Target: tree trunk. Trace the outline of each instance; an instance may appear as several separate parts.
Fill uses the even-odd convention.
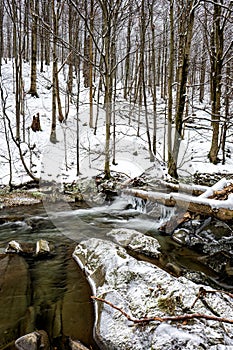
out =
[[[155,34],[154,15],[153,17],[154,9],[154,1],[152,5],[151,6],[150,21],[152,40],[152,46],[151,51],[152,49],[151,58],[151,62],[152,78],[151,76],[152,82],[152,88],[153,108],[153,138],[152,147],[154,155],[156,155],[156,146],[157,139],[156,135],[157,127],[157,103],[156,82],[156,56],[155,51],[156,49],[155,44],[156,46],[155,39]]]
[[[50,137],[50,142],[54,143],[54,145],[57,141],[56,134],[56,110],[57,90],[56,86],[57,72],[57,52],[56,54],[57,48],[57,19],[55,11],[55,3],[54,5],[55,0],[52,0],[53,30],[54,33],[53,38],[53,67],[52,78],[53,82],[52,87],[52,121]]]
[[[181,139],[183,122],[183,115],[185,106],[186,96],[186,88],[188,76],[189,62],[190,53],[192,37],[194,20],[194,13],[196,4],[196,0],[191,0],[193,1],[189,1],[186,11],[181,18],[182,24],[181,22],[180,43],[179,48],[180,54],[178,78],[179,87],[178,88],[176,106],[175,127],[175,131],[173,149],[171,162],[169,165],[168,171],[169,175],[177,179],[178,177],[178,166],[177,164]],[[185,14],[188,18],[184,18]]]
[[[129,14],[127,30],[127,46],[126,51],[125,68],[125,72],[124,77],[125,75],[124,86],[124,99],[127,99],[128,91],[128,86],[130,75],[130,58],[131,40],[131,31],[132,21],[131,10],[131,6],[129,3],[130,8],[129,9]]]
[[[2,65],[3,53],[4,48],[3,31],[3,25],[4,11],[4,7],[3,0],[1,0],[0,3],[0,77],[2,76],[1,69]]]
[[[33,18],[32,27],[31,32],[32,30],[31,39],[31,83],[30,88],[27,94],[31,94],[31,96],[36,97],[38,98],[39,96],[37,92],[37,82],[36,84],[37,78],[37,27],[38,1],[36,0],[30,0],[30,6],[32,18]],[[36,15],[33,14],[35,13]]]
[[[146,33],[145,20],[146,22],[145,15],[144,0],[142,0],[141,8],[142,6],[141,15],[141,19],[140,46],[140,66],[142,85],[143,98],[145,114],[146,131],[148,144],[148,149],[151,163],[152,162],[154,161],[154,156],[152,151],[150,133],[148,115],[147,99],[146,92],[145,71],[145,60],[144,56],[145,50],[145,37]]]
[[[224,43],[223,34],[223,30],[220,25],[221,10],[221,6],[215,2],[214,6],[213,21],[213,30],[211,34],[211,74],[210,78],[211,90],[211,108],[212,130],[212,137],[211,146],[209,154],[209,158],[211,163],[216,164],[218,163],[219,141],[220,110],[221,106],[221,93],[222,71],[222,66],[223,62],[222,58],[223,54],[223,41]],[[222,0],[220,2],[222,5]]]
[[[206,66],[206,56],[205,52],[206,48],[204,36],[203,34],[202,54],[201,59],[200,76],[200,84],[199,101],[202,103],[204,99],[205,88],[205,84]]]
[[[89,95],[90,109],[89,124],[90,128],[93,128],[93,44],[92,37],[90,34],[89,39],[89,90]],[[94,26],[94,2],[95,1],[91,0],[90,7],[90,30],[93,36]]]
[[[170,2],[170,12],[169,16],[170,20],[170,37],[169,48],[170,52],[169,63],[169,67],[168,88],[168,116],[167,137],[167,154],[168,168],[170,169],[172,165],[172,118],[173,96],[173,88],[174,66],[174,13],[173,15],[174,9],[174,1],[172,0]]]

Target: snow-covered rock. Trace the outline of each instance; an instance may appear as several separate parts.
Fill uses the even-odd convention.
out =
[[[93,290],[93,294],[103,298],[122,309],[134,318],[139,318],[156,316],[179,315],[187,313],[200,313],[212,315],[211,309],[222,317],[232,318],[233,301],[228,295],[223,296],[219,293],[206,295],[205,301],[211,307],[207,308],[199,298],[192,309],[192,304],[196,299],[200,286],[183,277],[175,278],[159,268],[145,262],[139,261],[128,255],[124,248],[112,242],[93,238],[82,242],[75,249],[73,257],[85,272]],[[188,321],[187,323],[169,322],[164,323],[154,322],[144,325],[136,325],[129,321],[117,310],[104,303],[96,302],[96,314],[95,337],[101,348],[111,350],[137,350],[141,349],[162,350],[178,349],[201,350],[206,349],[217,350],[233,350],[233,325],[201,319]],[[121,244],[129,244],[130,234],[126,231],[124,243],[123,231],[119,236],[116,231],[108,235],[115,236],[115,241]]]
[[[15,253],[22,252],[22,250],[21,246],[17,241],[13,240],[9,242],[7,248],[5,250],[6,253],[12,253],[17,252]]]
[[[153,256],[154,258],[158,258],[160,254],[160,249],[159,251],[160,246],[158,242],[155,238],[147,236],[135,230],[129,229],[114,229],[107,233],[107,236],[111,238],[114,242],[123,247],[134,251],[138,251],[147,255]]]

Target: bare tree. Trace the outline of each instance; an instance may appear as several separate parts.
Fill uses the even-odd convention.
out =
[[[37,31],[38,23],[38,12],[39,8],[37,0],[30,0],[30,7],[32,19],[31,38],[31,83],[30,88],[27,94],[31,94],[31,96],[36,97],[38,98],[39,96],[37,92],[37,82],[36,84],[37,78],[37,41],[38,35]]]
[[[179,59],[177,76],[178,80],[178,85],[176,103],[175,126],[175,133],[174,137],[173,150],[172,154],[171,161],[168,165],[168,171],[171,176],[178,179],[177,164],[182,132],[183,119],[183,115],[185,106],[186,96],[186,89],[188,76],[190,53],[192,39],[194,20],[194,13],[199,1],[193,0],[188,1],[184,4],[183,0],[179,1]]]

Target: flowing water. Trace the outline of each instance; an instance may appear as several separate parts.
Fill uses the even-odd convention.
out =
[[[7,209],[2,210],[0,214],[0,304],[1,309],[0,318],[0,349],[14,349],[14,340],[20,336],[38,329],[44,329],[48,333],[54,348],[65,349],[69,338],[78,339],[91,348],[98,349],[93,339],[93,328],[94,322],[93,305],[90,298],[91,292],[84,275],[72,258],[72,253],[77,243],[84,239],[93,237],[107,239],[106,233],[112,229],[121,227],[135,229],[143,233],[157,238],[161,247],[161,259],[159,263],[148,257],[137,255],[136,259],[143,259],[159,265],[174,274],[178,275],[185,269],[192,272],[200,272],[212,280],[217,280],[219,276],[214,268],[205,263],[201,262],[202,253],[194,251],[183,244],[175,242],[172,237],[160,234],[158,230],[159,226],[173,214],[173,209],[166,210],[161,206],[146,207],[144,202],[130,198],[121,198],[106,206],[87,208],[82,208],[66,204],[40,205]],[[41,239],[48,240],[51,251],[51,255],[41,257],[34,254],[36,242]],[[5,249],[11,239],[20,242],[27,253],[23,254],[5,254]],[[228,279],[224,284],[228,287]]]

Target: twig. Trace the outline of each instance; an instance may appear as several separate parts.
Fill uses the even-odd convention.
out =
[[[113,308],[117,310],[122,314],[130,321],[136,324],[142,324],[149,323],[155,321],[162,322],[173,321],[185,321],[193,319],[203,319],[216,321],[220,322],[233,324],[233,319],[229,319],[212,315],[201,314],[199,313],[188,314],[173,316],[159,317],[159,316],[140,318],[142,319],[137,319],[132,317],[119,307],[118,307],[110,302],[102,298],[91,296],[91,298],[98,301],[103,302],[107,304]]]
[[[225,291],[219,290],[207,290],[202,287],[200,287],[198,294],[196,298],[191,307],[192,308],[193,308],[198,300],[199,299],[200,299],[206,296],[206,294],[214,294],[219,293],[227,295],[232,298],[233,298],[233,294]]]

